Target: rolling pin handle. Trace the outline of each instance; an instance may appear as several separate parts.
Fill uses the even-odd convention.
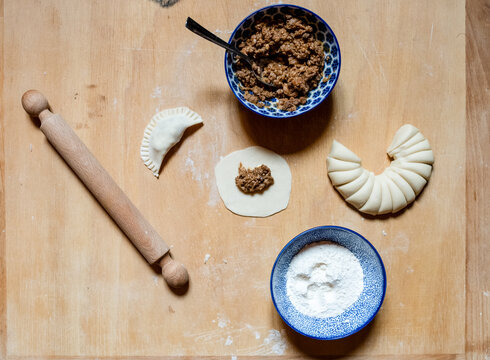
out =
[[[45,111],[49,112],[49,104],[45,96],[40,92],[36,90],[29,90],[23,94],[21,102],[24,109],[28,114],[34,117],[39,117],[42,122],[43,116],[40,115]]]
[[[189,276],[187,271],[185,267],[180,263],[172,258],[168,251],[162,258],[159,262],[162,269],[162,274],[164,278],[168,285],[174,288],[182,288],[187,284],[189,280]]]
[[[131,202],[102,166],[90,152],[78,137],[59,115],[54,114],[50,111],[48,102],[45,96],[37,90],[28,90],[22,97],[22,105],[26,112],[33,117],[39,117],[41,124],[41,131],[45,134],[49,141],[94,196],[150,264],[159,263],[162,269],[162,274],[169,286],[176,288],[184,287],[190,278],[186,268],[180,263],[171,258],[168,247],[150,224],[145,220],[143,216]]]

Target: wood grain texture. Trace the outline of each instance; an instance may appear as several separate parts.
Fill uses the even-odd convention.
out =
[[[342,356],[342,359],[349,360],[432,360],[463,360],[466,356],[463,354],[429,355],[387,355],[365,356]],[[140,356],[131,357],[132,360],[194,360],[198,359],[211,360],[229,360],[231,356],[201,356],[197,357],[193,356],[166,356],[162,357]],[[77,360],[81,359],[88,360],[120,360],[127,359],[127,357],[44,357],[28,357],[10,356],[9,359],[14,360],[46,360],[50,359]],[[302,355],[294,356],[282,355],[284,356],[240,356],[239,359],[248,360],[301,360],[306,358]],[[328,360],[339,359],[339,356],[322,356],[321,359]]]
[[[4,25],[4,1],[0,0],[0,53],[2,54],[0,57],[0,139],[0,359],[6,359],[7,338],[6,317],[6,302],[7,298],[6,279],[6,241],[5,222],[6,218],[5,203],[5,159],[4,136],[4,113],[5,103],[3,94],[4,84]]]
[[[467,100],[466,104],[467,118],[466,134],[467,138],[467,174],[466,179],[467,215],[466,306],[466,349],[467,359],[488,359],[490,355],[490,274],[489,270],[490,256],[490,223],[490,195],[489,182],[490,174],[488,158],[490,151],[490,117],[489,113],[490,95],[489,91],[490,79],[490,1],[468,1],[466,7],[466,58]]]
[[[208,359],[228,358],[232,355],[265,358],[295,359],[320,354],[349,354],[349,358],[412,359],[461,359],[469,346],[465,339],[465,236],[472,237],[471,229],[466,230],[465,144],[464,1],[402,2],[347,1],[339,8],[334,1],[297,1],[326,19],[339,37],[343,60],[340,80],[330,100],[306,117],[295,120],[265,122],[242,109],[227,88],[222,66],[223,52],[182,28],[186,17],[190,15],[225,38],[238,22],[252,10],[266,5],[266,1],[207,2],[198,8],[189,0],[183,0],[168,9],[149,1],[5,1],[5,41],[2,125],[5,131],[5,180],[6,257],[2,257],[8,271],[4,281],[8,338],[0,338],[9,358],[150,358],[158,356],[183,359],[206,354]],[[389,290],[382,310],[370,326],[349,339],[322,344],[293,334],[280,320],[270,301],[267,284],[273,260],[285,242],[306,228],[324,224],[345,225],[364,234],[380,251],[388,270]],[[183,298],[166,291],[163,281],[149,268],[45,140],[37,127],[25,115],[18,101],[23,92],[34,86],[49,95],[53,107],[63,116],[160,233],[173,241],[175,254],[190,266],[191,286]],[[327,181],[325,159],[333,137],[360,154],[366,167],[378,172],[386,165],[384,151],[397,128],[407,121],[420,128],[434,147],[436,159],[433,177],[415,204],[398,217],[371,220],[348,207]],[[216,192],[212,169],[220,156],[255,143],[284,154],[293,171],[293,190],[289,209],[268,219],[248,219],[231,215],[223,206]],[[185,104],[203,116],[205,126],[190,133],[165,162],[161,178],[156,180],[139,159],[138,152],[143,130],[155,110]],[[467,309],[466,334],[481,342],[479,329]],[[203,263],[205,253],[212,254],[208,264]],[[466,177],[467,193],[472,184]]]
[[[150,264],[154,264],[168,252],[169,248],[153,227],[145,219],[107,172],[59,114],[50,114],[40,118],[41,122],[40,130],[44,133],[48,140],[97,200]]]

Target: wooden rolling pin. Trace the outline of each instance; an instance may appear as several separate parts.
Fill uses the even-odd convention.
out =
[[[170,256],[169,247],[133,204],[111,177],[60,115],[50,112],[48,102],[44,95],[35,90],[28,90],[22,97],[22,106],[31,116],[40,118],[40,130],[44,133],[48,140],[112,218],[150,264],[159,263],[162,269],[162,274],[169,286],[177,288],[182,287],[189,281],[188,273],[185,267]]]

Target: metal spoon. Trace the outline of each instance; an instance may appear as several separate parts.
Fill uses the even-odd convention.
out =
[[[242,58],[251,68],[256,78],[263,84],[270,87],[278,87],[270,83],[269,83],[262,78],[262,66],[257,66],[260,72],[256,72],[253,65],[257,63],[253,59],[248,56],[244,54],[235,47],[229,44],[212,33],[203,27],[194,20],[188,16],[186,23],[186,28],[198,35],[215,44],[224,48],[234,54]]]

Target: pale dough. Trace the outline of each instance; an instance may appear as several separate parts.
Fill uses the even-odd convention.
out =
[[[347,202],[353,205],[357,208],[361,207],[366,203],[370,196],[373,191],[375,177],[374,173],[370,172],[369,173],[368,179],[366,182],[359,190],[347,198],[346,199]]]
[[[392,170],[389,166],[384,172],[395,184],[402,192],[407,202],[407,204],[409,204],[414,201],[415,197],[415,193],[411,186],[398,174]]]
[[[360,167],[352,170],[342,171],[338,171],[330,172],[329,175],[332,182],[335,186],[337,186],[345,184],[350,182],[356,179],[363,174],[365,170]]]
[[[351,204],[362,212],[372,215],[391,213],[399,211],[415,200],[418,195],[426,184],[431,174],[434,157],[429,142],[418,129],[410,124],[406,124],[399,129],[395,135],[391,144],[388,148],[387,153],[393,160],[388,168],[381,174],[376,176],[362,167],[361,159],[349,149],[337,141],[333,141],[332,147],[327,159],[328,174],[332,183],[347,202]]]
[[[349,197],[359,190],[367,181],[369,176],[369,172],[361,167],[362,174],[354,180],[346,184],[337,187],[337,190],[345,197],[343,198],[347,198]]]
[[[397,166],[393,166],[392,165],[391,170],[397,173],[407,181],[415,192],[415,195],[418,195],[423,188],[427,182],[423,177],[412,171],[404,170],[406,169],[395,167]]]
[[[421,176],[427,181],[430,177],[432,169],[431,165],[426,164],[422,163],[413,162],[409,162],[403,159],[399,159],[392,162],[391,162],[390,166],[394,168],[404,169],[415,173]]]
[[[361,207],[360,211],[370,214],[375,215],[377,214],[381,206],[382,198],[382,186],[378,176],[375,176],[374,181],[373,188],[371,193],[366,203]]]
[[[388,186],[384,180],[384,176],[385,175],[381,174],[376,176],[377,179],[381,187],[381,200],[379,209],[377,212],[377,214],[384,214],[391,213],[393,209],[393,204],[391,194],[389,190]],[[376,212],[372,212],[368,214],[375,215],[376,215]]]
[[[345,161],[361,164],[361,159],[354,153],[346,147],[340,143],[335,140],[333,140],[333,142],[329,157],[332,158]]]
[[[261,217],[266,217],[274,214],[286,208],[288,204],[291,190],[291,173],[288,165],[284,158],[277,154],[269,150],[259,146],[255,146],[233,152],[225,157],[216,165],[215,170],[216,181],[219,193],[226,207],[235,214],[244,216]],[[241,162],[245,168],[254,168],[263,164],[270,168],[274,183],[262,193],[246,194],[239,190],[235,183],[235,178],[238,174],[238,169]]]
[[[352,170],[358,168],[362,166],[358,163],[340,160],[333,158],[328,157],[330,158],[327,158],[327,163],[329,171],[333,172],[335,171],[339,171]]]
[[[395,134],[391,144],[388,148],[387,153],[390,154],[400,146],[408,141],[419,132],[419,130],[413,126],[409,124],[406,124],[401,127]]]
[[[389,177],[388,178],[384,172],[383,174],[383,178],[382,178],[387,185],[391,196],[392,202],[392,212],[394,213],[399,211],[408,205],[405,197],[403,193]]]
[[[154,115],[145,129],[140,151],[140,155],[145,165],[153,172],[154,176],[159,177],[160,168],[164,157],[173,146],[179,142],[187,128],[202,122],[202,118],[196,113],[186,107],[180,107],[162,111]]]

